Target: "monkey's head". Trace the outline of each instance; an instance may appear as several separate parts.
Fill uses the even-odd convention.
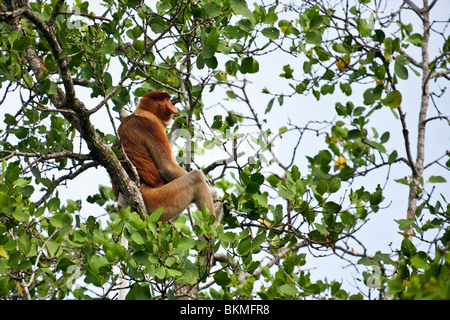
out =
[[[164,126],[168,126],[174,114],[178,114],[178,111],[176,107],[172,105],[171,100],[171,96],[167,92],[157,91],[152,91],[144,95],[140,101],[137,107],[136,112],[138,114],[142,111],[150,112],[156,116],[160,119]]]

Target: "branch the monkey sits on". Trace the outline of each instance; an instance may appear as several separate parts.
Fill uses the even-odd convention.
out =
[[[202,171],[194,170],[188,172],[177,163],[164,130],[170,123],[174,114],[178,113],[177,108],[172,105],[169,94],[161,91],[152,91],[143,96],[133,114],[123,119],[118,131],[123,150],[136,169],[141,183],[141,190],[148,215],[163,206],[163,211],[159,220],[164,222],[172,219],[194,202],[200,211],[206,205],[210,213],[216,216],[216,223],[220,223],[222,212],[222,206],[215,208],[212,193],[217,197],[214,189],[210,188]],[[121,161],[124,168],[133,181],[134,177],[131,169],[125,162]],[[114,196],[119,200],[119,191],[113,184]]]

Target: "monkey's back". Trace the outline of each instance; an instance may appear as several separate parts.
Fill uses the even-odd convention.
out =
[[[119,127],[118,132],[121,139],[122,146],[128,158],[134,165],[139,175],[141,182],[153,188],[159,187],[165,183],[165,181],[158,171],[154,160],[149,152],[149,148],[151,148],[153,144],[168,144],[167,138],[164,131],[161,132],[161,128],[153,121],[144,117],[138,116],[133,114],[124,119]],[[132,171],[124,159],[121,159],[122,164],[132,180],[135,180]]]

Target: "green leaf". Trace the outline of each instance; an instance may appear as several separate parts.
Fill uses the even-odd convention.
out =
[[[412,266],[413,266],[418,269],[426,269],[428,265],[426,261],[418,256],[412,256],[410,260]]]
[[[420,46],[423,42],[423,38],[421,34],[415,33],[416,34],[412,34],[408,39],[405,40],[411,43],[416,46]]]
[[[20,167],[15,163],[11,162],[8,166],[6,171],[5,174],[5,180],[7,184],[11,184],[19,178]]]
[[[308,44],[320,45],[322,41],[322,36],[319,31],[315,30],[314,30],[307,33],[305,39]]]
[[[327,235],[328,233],[328,231],[326,227],[320,224],[316,223],[314,223],[315,226],[317,231],[323,235]]]
[[[216,69],[218,65],[218,61],[216,57],[214,55],[213,57],[206,59],[205,57],[204,61],[207,66],[212,69]]]
[[[156,223],[159,219],[164,209],[165,208],[161,207],[159,208],[148,216],[148,221],[151,222]]]
[[[246,19],[243,19],[239,21],[238,20],[237,24],[241,29],[247,32],[251,32],[254,28],[254,26],[252,22],[250,20]]]
[[[164,279],[165,277],[165,271],[164,267],[160,266],[155,269],[155,273],[156,277],[160,279]]]
[[[25,209],[23,205],[24,204],[19,204],[16,208],[13,214],[13,217],[20,222],[25,222],[28,220],[29,216],[28,210]]]
[[[363,37],[369,37],[371,33],[371,26],[369,26],[368,21],[365,19],[356,19],[357,24],[357,28],[360,33]]]
[[[10,126],[14,126],[17,125],[18,122],[15,117],[10,114],[5,114],[5,116],[4,123]]]
[[[0,212],[1,212],[8,206],[9,202],[9,197],[7,193],[5,192],[0,192]]]
[[[9,254],[8,265],[9,267],[14,268],[19,264],[21,258],[21,254],[20,251],[13,251],[13,252]]]
[[[358,129],[353,129],[348,132],[347,138],[350,139],[356,139],[360,137],[361,137],[361,131]]]
[[[9,294],[9,282],[8,277],[4,276],[0,277],[0,296],[8,296]]]
[[[350,84],[346,83],[340,83],[340,88],[343,93],[347,96],[350,96],[352,93],[352,89]]]
[[[310,21],[310,30],[316,29],[320,27],[324,21],[324,17],[319,15],[318,12],[314,12],[313,16]]]
[[[381,203],[384,199],[384,197],[382,193],[383,190],[381,189],[379,185],[378,185],[376,190],[372,195],[371,193],[370,198],[369,200],[371,205],[374,206],[375,206]]]
[[[381,86],[380,84],[378,87],[372,88],[367,89],[363,94],[364,100],[364,104],[370,105],[374,103],[379,99],[380,99],[383,88],[382,84]]]
[[[376,265],[376,263],[371,259],[367,257],[364,257],[362,258],[357,261],[357,263],[362,265],[369,266]]]
[[[216,283],[217,284],[221,286],[227,286],[231,281],[228,275],[225,271],[219,271],[214,275],[214,279]]]
[[[337,213],[341,210],[342,206],[332,201],[330,201],[326,203],[325,202],[324,209],[325,210],[331,213]]]
[[[252,244],[252,250],[255,250],[260,247],[261,244],[265,241],[267,237],[265,232],[262,232],[253,239]]]
[[[52,212],[58,210],[60,207],[60,199],[58,198],[53,198],[49,200],[47,206],[49,211]]]
[[[248,237],[239,242],[237,249],[238,254],[242,256],[244,256],[248,254],[252,248],[252,242],[250,238]]]
[[[239,39],[245,37],[248,33],[236,26],[232,26],[228,25],[222,31],[224,36],[225,36],[229,39]]]
[[[405,288],[402,277],[398,276],[388,282],[388,286],[389,288],[388,294],[394,294],[399,292],[403,292],[403,291]]]
[[[413,244],[409,239],[405,238],[404,238],[401,244],[401,248],[402,252],[405,256],[409,257],[413,256],[416,252],[416,250],[417,250]]]
[[[253,14],[252,13],[249,9],[245,0],[231,0],[230,3],[231,7],[236,13],[241,15],[249,19],[251,19],[253,18]]]
[[[367,141],[366,143],[376,149],[381,153],[386,153],[385,147],[381,144],[377,142],[371,141]]]
[[[264,36],[272,40],[275,40],[279,38],[280,31],[277,28],[273,27],[269,27],[265,28],[261,31]]]
[[[15,40],[13,45],[13,49],[18,51],[22,51],[26,48],[31,45],[31,38],[27,36],[21,36],[21,37]]]
[[[220,239],[227,242],[231,242],[236,240],[237,236],[235,233],[231,232],[226,232],[220,235]]]
[[[273,104],[275,100],[275,98],[272,98],[269,102],[265,111],[265,114],[269,113],[271,110],[273,106]]]
[[[330,94],[334,93],[335,85],[334,83],[330,85],[326,84],[325,84],[322,86],[320,91],[322,95]]]
[[[398,220],[394,219],[394,221],[398,223],[400,231],[401,230],[405,230],[414,223],[414,220],[406,219],[400,219]]]
[[[257,183],[258,185],[262,185],[263,184],[265,179],[263,175],[260,173],[255,173],[251,175],[251,181]]]
[[[431,183],[443,183],[447,182],[447,180],[441,176],[430,176],[429,180],[427,180]]]
[[[374,30],[373,40],[377,42],[382,42],[385,38],[385,34],[381,29],[378,29]]]
[[[298,291],[295,285],[293,284],[287,284],[280,286],[278,289],[279,292],[286,295],[291,296],[298,294]]]
[[[155,32],[157,34],[162,33],[166,28],[166,22],[161,18],[156,18],[158,19],[153,19],[151,23],[150,22],[150,27],[154,33]]]
[[[337,192],[341,187],[341,183],[339,178],[337,177],[336,177],[329,181],[328,186],[328,192],[331,194]]]
[[[273,6],[269,8],[266,16],[264,20],[264,23],[268,24],[272,24],[278,21],[278,16],[275,12],[278,6],[276,5]]]
[[[112,54],[115,52],[117,44],[115,43],[113,38],[109,38],[108,40],[107,38],[98,51],[100,55]]]
[[[227,61],[225,65],[225,70],[227,73],[228,74],[232,76],[236,76],[238,69],[238,65],[234,62],[236,61],[231,60],[229,61]]]
[[[53,241],[49,241],[47,245],[48,252],[51,258],[52,257],[56,257],[59,250],[61,244]]]
[[[327,193],[328,188],[328,184],[326,180],[321,180],[316,183],[315,188],[316,192],[320,195],[323,195],[326,191]]]
[[[143,33],[140,27],[138,26],[137,26],[132,29],[130,29],[126,32],[127,36],[134,40],[138,39]]]
[[[215,5],[215,4],[213,1],[212,3],[208,3],[205,7],[205,11],[208,16],[210,17],[214,17],[219,16],[222,12],[220,6]]]
[[[394,181],[398,183],[403,184],[408,186],[409,184],[407,180],[408,179],[403,178],[401,179],[395,179]]]
[[[240,69],[241,73],[245,74],[248,73],[255,73],[259,71],[259,64],[256,59],[255,59],[251,57],[246,57],[242,59],[242,61]]]
[[[246,193],[254,194],[259,192],[260,185],[259,184],[254,182],[249,182],[251,183],[247,184],[246,189]]]
[[[143,244],[147,243],[147,237],[139,232],[136,232],[131,235],[131,240],[135,242],[135,243],[139,245],[143,245]]]
[[[400,79],[404,80],[408,79],[408,71],[406,67],[400,62],[396,60],[394,65],[394,69],[395,73]]]
[[[183,275],[184,274],[180,271],[175,269],[168,269],[168,272],[171,277],[179,277]]]
[[[177,249],[182,250],[188,250],[194,248],[195,244],[195,241],[196,240],[185,237],[181,237],[178,244]]]
[[[393,163],[397,160],[398,154],[396,150],[394,150],[389,156],[388,161],[389,163]]]
[[[215,47],[211,45],[205,45],[203,48],[202,53],[201,53],[203,57],[205,60],[213,58],[215,54]]]
[[[70,215],[64,214],[59,214],[48,218],[52,226],[59,228],[67,228],[67,229],[71,228],[72,222],[72,218]]]
[[[401,104],[402,100],[402,96],[400,92],[397,90],[393,90],[387,94],[386,98],[381,100],[383,104],[391,108],[398,108]]]
[[[380,138],[380,142],[384,144],[385,143],[389,140],[390,136],[390,134],[387,130]]]
[[[148,300],[152,299],[152,294],[151,294],[148,286],[146,285],[138,285],[138,283],[134,283],[130,289],[126,297],[127,300]]]

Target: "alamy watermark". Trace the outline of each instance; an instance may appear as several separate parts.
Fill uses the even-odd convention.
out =
[[[381,289],[381,283],[382,275],[379,267],[377,266],[372,266],[373,272],[368,278],[367,280],[367,284],[369,288],[372,288]]]
[[[194,164],[199,167],[205,167],[212,164],[223,165],[240,160],[249,164],[266,163],[270,163],[272,159],[278,157],[278,148],[268,138],[267,133],[258,131],[254,132],[234,132],[228,129],[224,132],[212,129],[212,134],[207,135],[198,131],[193,136],[187,129],[176,129],[170,136],[173,152],[177,162],[182,166]]]

